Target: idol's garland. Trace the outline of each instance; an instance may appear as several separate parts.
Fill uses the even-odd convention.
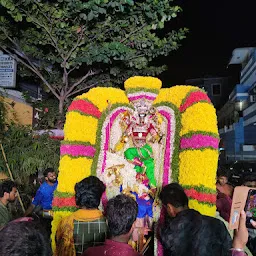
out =
[[[154,107],[164,106],[168,103],[171,109],[175,109],[175,135],[172,139],[174,147],[169,150],[176,150],[177,154],[173,153],[172,159],[170,159],[172,174],[167,175],[164,171],[161,180],[166,175],[166,182],[177,181],[185,188],[186,192],[190,199],[190,207],[200,211],[201,213],[213,216],[215,213],[215,174],[217,165],[218,153],[218,142],[219,138],[218,134],[215,110],[205,92],[196,87],[188,86],[177,86],[160,90],[161,85],[154,88],[155,78],[151,79],[151,86],[147,77],[131,78],[128,83],[134,87],[126,86],[126,92],[129,94],[139,93],[145,85],[149,85],[144,91],[155,94],[159,93],[154,102]],[[59,185],[55,194],[54,202],[54,208],[53,235],[61,217],[69,215],[75,208],[74,201],[74,184],[79,180],[91,174],[96,174],[97,165],[93,159],[97,158],[98,147],[100,146],[97,135],[99,130],[100,124],[107,115],[109,105],[117,105],[121,108],[127,109],[129,102],[127,97],[122,90],[113,88],[95,88],[86,93],[76,98],[69,109],[65,126],[65,140],[62,145],[60,167]],[[163,142],[166,143],[167,136]],[[141,86],[135,87],[140,84]]]

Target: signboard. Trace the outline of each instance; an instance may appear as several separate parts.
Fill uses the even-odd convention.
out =
[[[9,88],[14,88],[16,85],[16,70],[17,64],[15,60],[10,56],[9,55],[1,54],[0,57],[0,87]]]

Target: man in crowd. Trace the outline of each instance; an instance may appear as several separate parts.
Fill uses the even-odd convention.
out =
[[[232,185],[229,182],[229,177],[230,175],[228,170],[223,167],[224,168],[219,168],[217,172],[217,180],[216,187],[217,191],[226,195],[232,198],[234,189]]]
[[[51,213],[52,207],[52,203],[54,192],[57,187],[58,183],[57,180],[57,176],[53,168],[47,168],[44,172],[45,182],[41,185],[37,191],[33,201],[32,202],[32,203],[25,213],[25,216],[31,215],[35,208],[39,208],[40,209],[36,211],[39,213],[40,219],[48,234],[50,237],[51,231],[51,224],[52,218]]]
[[[233,186],[228,183],[228,175],[229,177],[227,170],[223,169],[219,169],[217,173],[217,181],[216,185],[217,193],[217,198],[216,203],[217,209],[220,215],[225,221],[229,222],[230,215],[232,203],[233,190],[234,190]]]
[[[10,202],[14,202],[17,196],[17,187],[16,183],[10,180],[5,180],[7,181],[3,181],[0,185],[0,229],[10,221],[11,221],[12,218],[10,213],[7,208],[7,206]]]
[[[231,247],[232,242],[229,234],[224,224],[220,220],[210,217],[202,215],[198,212],[188,208],[188,198],[181,186],[176,183],[172,183],[164,187],[160,194],[160,198],[163,204],[166,208],[168,214],[171,218],[167,219],[165,224],[160,231],[161,240],[165,250],[166,255],[179,256],[193,255],[198,256],[216,256],[214,255],[222,256],[227,255],[227,253]]]
[[[252,188],[256,188],[256,173],[247,173],[249,174],[245,174],[243,178],[243,186],[246,186]]]
[[[48,256],[52,255],[51,251],[50,242],[45,231],[41,227],[38,222],[30,221],[22,221],[14,222],[14,221],[7,224],[4,228],[0,230],[0,255],[3,256]]]
[[[249,238],[247,246],[249,248],[253,255],[256,255],[256,229],[253,229],[249,228],[248,230],[249,234]],[[252,188],[256,188],[256,175],[253,171],[253,173],[250,173],[244,174],[243,181],[243,186],[246,186]]]
[[[107,226],[106,221],[101,211],[98,209],[102,195],[105,190],[105,185],[98,178],[93,176],[89,176],[76,184],[75,187],[75,196],[76,204],[80,209],[75,212],[69,216],[61,220],[57,229],[56,236],[56,247],[55,256],[73,256],[80,255],[89,247],[98,245],[103,244],[106,238],[107,234]]]
[[[138,206],[136,202],[132,198],[125,195],[119,195],[109,200],[106,211],[106,215],[109,231],[110,239],[106,240],[105,244],[101,246],[93,247],[86,250],[83,256],[111,256],[115,255],[130,256],[139,256],[140,254],[135,251],[128,243],[129,240],[134,229],[134,223],[136,219],[138,211]]]

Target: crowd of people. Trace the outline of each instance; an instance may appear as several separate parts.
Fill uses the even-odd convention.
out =
[[[216,202],[217,210],[221,217],[227,222],[229,222],[231,210],[233,193],[234,191],[234,186],[230,184],[230,171],[224,168],[223,169],[219,169],[217,172],[217,181],[216,185],[217,193],[217,200]],[[256,188],[256,174],[253,172],[247,172],[249,173],[244,173],[244,174],[241,178],[240,185],[252,188]],[[247,244],[247,246],[252,255],[256,255],[256,229],[249,228],[248,230],[249,234],[249,240]]]
[[[44,171],[45,181],[38,190],[35,197],[23,218],[13,220],[8,210],[7,205],[15,200],[17,193],[17,184],[9,180],[0,183],[0,255],[11,256],[47,256],[51,255],[60,256],[98,256],[102,255],[109,256],[137,256],[141,255],[129,244],[132,234],[136,228],[135,223],[138,213],[138,206],[135,200],[127,195],[121,194],[109,200],[104,213],[99,209],[102,196],[105,190],[105,185],[96,177],[90,176],[75,184],[75,198],[78,210],[60,221],[56,234],[56,249],[52,253],[50,243],[50,233],[51,229],[53,193],[57,185],[57,176],[53,169],[50,168]],[[235,232],[232,240],[224,221],[228,221],[232,202],[233,187],[228,183],[228,175],[223,172],[218,172],[217,187],[217,208],[223,220],[203,215],[188,207],[188,198],[182,187],[176,183],[172,183],[163,187],[159,197],[166,212],[166,218],[159,224],[158,237],[163,247],[164,255],[177,256],[193,255],[198,256],[229,256],[245,256],[246,244],[250,249],[255,256],[254,246],[256,234],[255,229],[249,229],[249,235],[246,226],[246,216],[244,212],[241,213],[239,227]],[[244,180],[244,185],[255,186],[256,182],[251,175]],[[251,223],[256,229],[256,222]],[[39,216],[37,219],[34,215]]]

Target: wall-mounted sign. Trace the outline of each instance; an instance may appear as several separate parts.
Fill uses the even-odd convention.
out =
[[[16,62],[11,56],[3,54],[0,54],[0,87],[9,88],[14,88],[16,85],[16,72],[17,64]]]

